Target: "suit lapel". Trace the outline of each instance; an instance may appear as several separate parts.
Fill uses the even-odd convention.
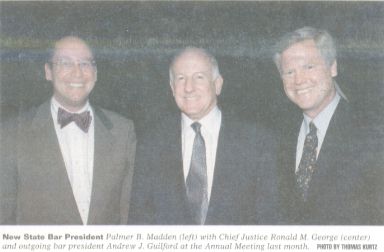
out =
[[[217,209],[220,208],[220,204],[223,203],[222,195],[226,193],[223,190],[227,185],[226,181],[228,177],[226,176],[234,176],[234,174],[228,174],[228,169],[232,166],[228,148],[227,147],[232,145],[228,141],[231,137],[226,130],[226,126],[223,119],[220,128],[219,136],[216,153],[216,157],[212,185],[211,193],[207,215],[206,220],[206,224],[209,224],[217,213]]]
[[[110,131],[113,126],[112,122],[111,122],[101,110],[96,107],[94,110],[94,157],[93,178],[91,200],[88,220],[88,224],[93,224],[98,217],[97,214],[101,210],[96,206],[104,205],[101,201],[105,200],[106,195],[108,186],[105,183],[105,178],[110,171],[110,162],[112,161],[104,157],[112,157],[111,153],[113,150],[114,137]]]
[[[317,163],[317,168],[314,172],[311,183],[310,189],[310,193],[316,194],[319,188],[324,184],[323,179],[327,177],[327,181],[332,176],[336,176],[335,174],[337,171],[338,165],[333,164],[339,159],[344,159],[343,151],[347,146],[349,144],[348,137],[345,133],[346,130],[348,130],[348,124],[346,120],[348,111],[346,106],[346,102],[341,99],[332,117],[325,136],[318,158]]]
[[[171,201],[175,201],[175,205],[177,208],[182,207],[180,212],[185,214],[184,216],[180,216],[182,222],[186,222],[187,224],[191,222],[191,214],[189,206],[186,188],[185,179],[184,171],[183,167],[182,150],[181,120],[180,115],[174,123],[174,128],[177,129],[177,136],[170,136],[167,138],[169,141],[169,145],[171,149],[162,155],[170,155],[170,160],[174,160],[167,164],[173,164],[171,169],[172,173],[166,175],[170,178],[175,178],[174,182],[170,182],[175,185],[171,192],[169,190],[170,197],[172,197]],[[167,130],[168,134],[173,130]],[[167,165],[166,163],[163,165]]]
[[[285,120],[288,122],[288,126],[284,127],[283,131],[281,132],[282,140],[280,144],[279,157],[279,184],[280,188],[279,190],[281,206],[282,210],[287,214],[288,222],[293,221],[298,213],[298,209],[302,209],[297,205],[301,203],[301,198],[300,194],[297,190],[296,175],[295,176],[296,164],[296,152],[298,137],[303,119],[302,113],[301,112],[297,114],[292,114],[291,120]]]
[[[301,119],[295,126],[295,128],[296,130],[289,133],[288,136],[288,146],[286,146],[286,148],[289,158],[287,163],[289,166],[289,170],[290,174],[295,174],[296,166],[296,161],[297,143],[301,125],[303,119]]]
[[[156,224],[192,224],[186,191],[186,187],[183,170],[182,151],[181,120],[181,116],[166,117],[162,124],[158,125],[156,132],[148,144],[152,144],[156,150],[151,157],[147,157],[151,162],[150,170],[148,171],[153,179],[150,186],[152,187],[151,192],[154,202],[154,207],[153,211],[159,213],[154,216]]]
[[[231,130],[230,122],[225,117],[223,112],[216,154],[214,173],[208,211],[206,220],[206,224],[215,223],[218,219],[220,223],[222,218],[229,213],[218,214],[222,212],[222,209],[232,209],[231,205],[233,201],[232,196],[236,194],[238,183],[242,180],[241,176],[238,178],[240,171],[245,169],[245,167],[234,172],[234,169],[238,164],[239,160],[232,156],[242,148],[238,144],[238,137],[235,130]],[[235,215],[230,217],[235,218]]]
[[[56,210],[64,213],[60,214],[54,213],[54,215],[67,217],[67,219],[62,221],[65,223],[81,223],[80,215],[75,200],[62,155],[52,119],[50,108],[50,101],[48,101],[39,107],[33,120],[31,126],[30,137],[39,137],[38,141],[40,146],[35,150],[39,153],[37,158],[41,163],[40,169],[43,169],[49,179],[42,181],[51,191],[52,198],[46,200],[52,201],[49,203],[58,206],[65,206],[58,208]]]
[[[289,186],[292,190],[296,191],[296,174],[295,176],[296,170],[296,161],[297,143],[301,125],[303,120],[303,119],[302,115],[299,120],[296,120],[293,127],[292,128],[293,130],[283,133],[286,138],[286,139],[282,148],[281,151],[285,157],[284,159],[283,157],[283,162],[282,166],[284,169],[283,173],[289,178],[288,181],[290,182]]]

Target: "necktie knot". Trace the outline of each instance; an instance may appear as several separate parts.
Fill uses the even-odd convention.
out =
[[[71,113],[59,107],[58,112],[58,122],[62,128],[66,126],[71,122],[75,122],[78,127],[86,133],[87,133],[91,122],[92,118],[90,114],[90,111],[85,111],[81,113]]]
[[[312,146],[317,147],[318,140],[317,139],[317,129],[314,123],[312,122],[311,121],[309,125],[310,131],[306,136],[305,141],[305,145],[314,145]]]
[[[195,133],[199,134],[200,133],[201,125],[199,122],[195,122],[191,124],[191,126],[195,132]]]
[[[310,133],[308,133],[312,135],[317,133],[317,129],[314,123],[312,122],[309,123]]]

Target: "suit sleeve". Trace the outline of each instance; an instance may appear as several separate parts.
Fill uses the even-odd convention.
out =
[[[155,178],[150,174],[152,173],[151,164],[152,156],[151,145],[145,144],[145,140],[142,142],[139,141],[137,149],[137,153],[135,163],[135,168],[133,177],[133,181],[128,222],[128,224],[153,224],[155,221],[155,213],[153,201],[153,187],[152,178]]]
[[[136,141],[137,143],[136,136],[134,126],[132,122],[129,122],[128,127],[127,134],[128,132],[128,137],[126,143],[126,169],[124,173],[125,175],[123,180],[121,198],[120,203],[121,201],[121,208],[120,213],[121,217],[120,220],[120,224],[126,224],[128,220],[128,217],[130,205],[130,199],[132,183],[132,179],[134,168],[134,163],[136,151]]]
[[[257,223],[264,224],[277,224],[281,222],[281,217],[280,210],[278,204],[278,192],[277,157],[277,142],[275,137],[273,133],[269,132],[264,133],[264,138],[261,142],[262,149],[259,152],[263,153],[260,163],[262,164],[263,174],[262,178],[259,182],[263,185],[259,187],[262,192],[263,197],[263,202],[262,206],[257,206],[263,214],[262,220]]]
[[[17,175],[16,158],[17,146],[16,142],[17,136],[17,120],[13,120],[1,125],[0,141],[0,224],[7,224],[7,225],[16,223],[16,215],[17,193]]]

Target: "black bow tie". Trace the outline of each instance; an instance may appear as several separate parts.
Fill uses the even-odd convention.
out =
[[[67,125],[72,122],[72,121],[76,123],[76,125],[86,133],[87,133],[91,122],[92,118],[89,111],[86,111],[79,114],[75,113],[70,113],[63,109],[59,108],[58,111],[58,122],[61,126],[61,128],[65,127]]]

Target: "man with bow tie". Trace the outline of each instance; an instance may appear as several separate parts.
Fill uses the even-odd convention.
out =
[[[31,224],[118,224],[127,222],[130,188],[136,144],[133,122],[112,112],[90,105],[88,98],[97,80],[97,69],[92,51],[85,41],[77,37],[69,36],[57,40],[45,66],[45,78],[53,84],[53,97],[38,107],[19,117],[17,125],[6,126],[5,143],[11,146],[9,155],[3,159],[3,164],[17,171],[17,175],[9,176],[10,182],[17,190],[17,200],[8,197],[3,208],[2,223]]]

